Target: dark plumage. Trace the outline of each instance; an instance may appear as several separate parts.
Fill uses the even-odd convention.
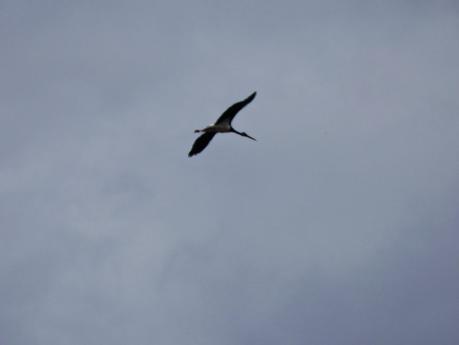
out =
[[[199,153],[204,150],[209,143],[213,138],[215,136],[216,132],[206,132],[208,133],[204,133],[197,138],[193,144],[192,148],[189,153],[188,156],[190,157]]]
[[[253,92],[250,96],[243,100],[234,104],[227,109],[217,120],[215,124],[225,123],[226,122],[230,124],[230,126],[233,119],[237,114],[240,110],[250,103],[255,97],[257,92]]]
[[[251,139],[256,140],[244,132],[239,132],[232,127],[231,124],[232,121],[239,111],[252,101],[256,95],[256,91],[250,95],[250,96],[243,100],[232,105],[219,117],[215,123],[202,129],[196,130],[194,131],[204,133],[196,139],[188,155],[190,157],[199,153],[203,151],[207,146],[214,136],[218,133],[225,133],[232,132]]]

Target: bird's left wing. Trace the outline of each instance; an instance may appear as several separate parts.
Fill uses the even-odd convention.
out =
[[[201,152],[205,149],[216,133],[208,132],[207,132],[198,137],[193,144],[192,148],[189,153],[188,156],[190,157],[197,154]]]
[[[227,122],[230,124],[233,119],[237,113],[254,99],[256,95],[256,91],[250,95],[250,96],[243,100],[232,105],[220,116],[216,122],[216,124]]]

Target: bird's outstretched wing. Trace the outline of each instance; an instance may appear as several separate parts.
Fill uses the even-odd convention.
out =
[[[217,124],[226,122],[230,125],[233,119],[240,110],[248,104],[255,98],[256,94],[256,92],[255,92],[245,99],[230,106],[218,119],[215,124]]]
[[[189,153],[188,156],[190,157],[197,154],[201,152],[205,149],[216,133],[208,132],[201,135],[197,138],[193,144],[192,148]]]

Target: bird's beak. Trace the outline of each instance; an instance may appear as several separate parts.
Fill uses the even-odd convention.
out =
[[[256,139],[252,137],[247,134],[246,133],[246,137],[247,137],[255,141],[256,141]]]

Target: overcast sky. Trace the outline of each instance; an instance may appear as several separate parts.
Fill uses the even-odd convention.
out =
[[[459,343],[459,8],[457,1],[337,1],[42,1],[0,0],[0,345],[75,345],[286,344],[337,345],[374,344],[454,345]],[[218,135],[203,153],[190,159],[186,156],[196,136],[192,131],[211,123],[230,105],[255,91],[259,93],[232,124],[258,139],[257,143],[232,134]]]

